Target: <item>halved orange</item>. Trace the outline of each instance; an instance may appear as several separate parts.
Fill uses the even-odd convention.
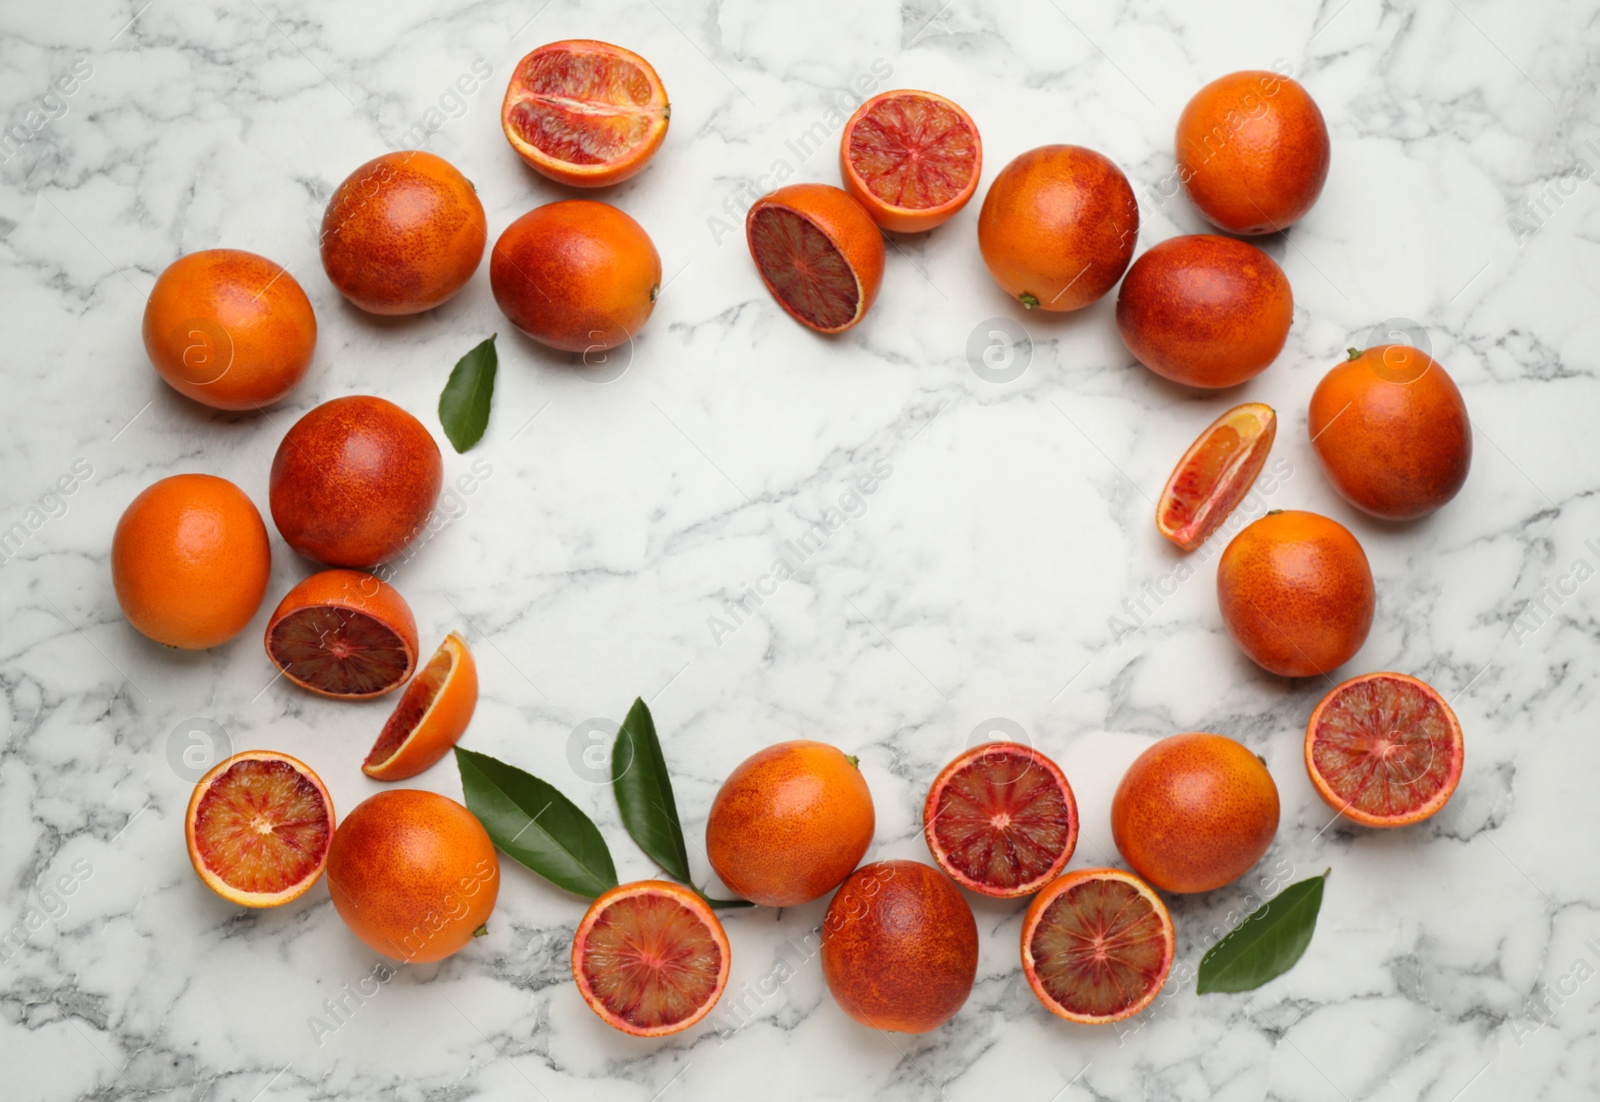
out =
[[[1244,403],[1229,410],[1207,427],[1187,450],[1170,475],[1157,506],[1157,526],[1160,533],[1185,551],[1192,551],[1203,543],[1227,518],[1252,487],[1265,464],[1275,438],[1276,412],[1263,403]]]
[[[1175,955],[1175,929],[1165,904],[1150,886],[1132,874],[1114,868],[1078,869],[1059,878],[1035,896],[1026,913],[1021,934],[1021,953],[1024,972],[1035,994],[1050,1012],[1070,1021],[1094,1024],[1118,1021],[1136,1014],[1156,999],[1168,975]]]
[[[264,643],[270,659],[286,678],[306,689],[330,697],[358,699],[381,696],[406,683],[416,666],[417,634],[414,617],[401,595],[380,578],[356,570],[330,569],[305,578],[284,597],[268,622]]]
[[[581,996],[600,1018],[620,1031],[640,1037],[664,1036],[690,1027],[711,1011],[726,986],[730,965],[729,943],[718,919],[701,897],[684,885],[658,880],[647,880],[611,888],[595,899],[577,928],[572,945],[572,970]]]
[[[210,770],[197,784],[187,809],[185,827],[189,857],[203,882],[227,901],[263,909],[287,903],[305,893],[323,874],[335,828],[333,803],[321,781],[307,765],[288,755],[269,751],[247,751],[230,757]]]
[[[1020,743],[999,741],[973,747],[949,763],[935,779],[924,806],[924,834],[931,853],[942,870],[963,887],[992,897],[1013,898],[1033,893],[1058,874],[1073,854],[1078,834],[1078,816],[1074,795],[1060,767],[1045,755]]]
[[[509,142],[526,163],[547,177],[571,186],[596,187],[618,183],[638,173],[664,141],[671,110],[660,78],[645,59],[624,48],[593,40],[567,40],[545,44],[524,57],[514,69],[501,110],[502,128]]]
[[[1436,690],[1412,676],[1382,671],[1347,680],[1330,691],[1315,708],[1306,727],[1305,754],[1309,777],[1320,795],[1333,808],[1355,823],[1382,828],[1401,826],[1425,820],[1444,806],[1458,785],[1464,766],[1464,743],[1460,724],[1449,705]]]
[[[363,764],[362,771],[375,779],[390,781],[414,777],[440,760],[460,739],[472,717],[478,697],[478,679],[474,659],[463,637],[452,631],[419,674],[409,684]]]
[[[932,229],[954,216],[973,197],[981,172],[982,148],[978,130],[969,115],[952,101],[927,91],[899,90],[880,93],[862,104],[846,123],[841,140],[841,173],[847,189],[881,228],[908,234]]]
[[[746,217],[747,242],[764,284],[782,308],[799,322],[821,333],[838,333],[861,321],[874,301],[882,280],[886,250],[880,231],[864,208],[842,189],[822,184],[797,184],[778,189],[755,202]]]

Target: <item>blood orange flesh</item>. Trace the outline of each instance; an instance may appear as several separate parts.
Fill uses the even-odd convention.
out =
[[[1157,525],[1161,534],[1187,552],[1203,543],[1227,518],[1252,487],[1265,464],[1275,439],[1276,416],[1271,407],[1260,403],[1245,403],[1224,413],[1197,438],[1172,471],[1157,507]]]
[[[274,625],[267,639],[268,650],[286,677],[306,687],[330,695],[348,697],[372,696],[387,692],[404,682],[411,669],[412,656],[402,637],[375,618],[356,610],[328,605],[313,605],[287,614]]]
[[[297,897],[310,887],[323,873],[335,825],[332,803],[320,781],[308,767],[290,756],[262,751],[239,754],[218,765],[198,783],[185,818],[189,852],[197,872],[211,888],[230,901],[254,907],[276,906]]]
[[[857,316],[861,297],[858,282],[847,261],[826,235],[804,216],[779,206],[767,206],[753,213],[749,235],[753,254],[764,279],[783,304],[810,324],[827,332],[849,325]]]
[[[1449,706],[1435,690],[1420,680],[1398,673],[1376,673],[1348,680],[1328,693],[1313,712],[1307,728],[1305,752],[1309,778],[1327,803],[1351,820],[1372,827],[1393,827],[1421,821],[1438,811],[1450,798],[1460,780],[1464,759],[1462,728]]]
[[[1079,1022],[1100,1023],[1121,1020],[1143,1009],[1156,997],[1166,979],[1174,957],[1174,927],[1166,907],[1152,889],[1133,875],[1114,869],[1084,869],[1063,876],[1041,891],[1027,910],[1022,935],[1022,960],[1028,981],[1045,1006],[1060,1017]]]
[[[380,765],[390,759],[410,737],[431,707],[446,679],[453,664],[450,654],[442,648],[407,686],[398,705],[387,721],[364,763],[364,767]]]
[[[981,142],[974,122],[959,106],[941,97],[918,91],[896,91],[881,94],[862,105],[846,125],[841,148],[843,173],[849,190],[885,228],[908,233],[930,229],[951,217],[973,196],[981,169]]]
[[[401,780],[419,774],[440,760],[461,737],[475,710],[478,693],[478,679],[474,660],[464,639],[452,632],[417,676],[407,686],[363,764],[363,772],[379,780]]]
[[[720,924],[708,906],[687,887],[662,881],[646,881],[612,888],[596,899],[580,924],[573,943],[573,969],[581,994],[597,1015],[618,1030],[640,1036],[660,1036],[686,1029],[710,1012],[725,987],[729,969],[729,945]]]
[[[1056,875],[1070,858],[1077,840],[1078,814],[1072,790],[1060,768],[1044,755],[1020,743],[996,742],[973,748],[952,761],[936,778],[924,807],[924,834],[933,856],[942,869],[964,887],[994,897],[1015,897],[1030,894]]]
[[[605,43],[583,40],[550,43],[525,56],[514,71],[502,109],[502,127],[516,151],[538,170],[569,185],[596,186],[618,182],[638,172],[663,140],[671,111],[663,87],[652,67],[635,53]]]

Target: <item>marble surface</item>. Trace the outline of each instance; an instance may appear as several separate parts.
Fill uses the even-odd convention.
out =
[[[1600,1092],[1600,894],[1596,646],[1600,615],[1600,481],[1592,424],[1600,403],[1599,4],[1379,3],[1052,3],[763,4],[688,0],[317,4],[296,0],[88,0],[7,6],[0,50],[0,121],[25,138],[0,153],[0,291],[6,338],[0,527],[22,532],[0,566],[0,1057],[6,1099],[924,1099],[1590,1099]],[[213,898],[188,867],[181,822],[193,779],[224,748],[276,747],[312,763],[344,810],[379,788],[356,769],[390,704],[338,705],[275,683],[259,642],[268,607],[310,567],[277,541],[268,605],[238,640],[200,655],[165,652],[126,625],[112,596],[106,549],[122,507],[158,476],[202,470],[236,480],[265,511],[268,461],[292,419],[328,397],[370,391],[398,401],[428,422],[451,363],[494,330],[503,354],[493,422],[474,453],[445,452],[447,477],[485,468],[395,580],[416,610],[425,645],[461,629],[479,653],[484,698],[465,742],[557,782],[608,832],[624,879],[651,875],[593,770],[595,734],[643,694],[662,730],[700,874],[704,816],[721,777],[761,744],[821,737],[860,755],[880,816],[872,857],[926,858],[917,818],[930,776],[973,739],[1019,730],[1064,763],[1085,817],[1076,865],[1114,861],[1107,814],[1116,778],[1142,747],[1180,729],[1238,737],[1268,760],[1285,802],[1281,832],[1259,869],[1231,888],[1174,901],[1180,961],[1159,1003],[1121,1030],[1069,1026],[1044,1013],[1018,973],[1019,905],[973,900],[982,938],[978,985],[955,1020],[922,1038],[875,1034],[845,1018],[801,945],[824,905],[729,914],[733,984],[712,1019],[679,1037],[645,1043],[613,1033],[581,1005],[566,960],[582,903],[507,862],[491,934],[451,960],[392,972],[339,923],[323,886],[281,910],[249,914]],[[837,127],[861,91],[928,86],[964,104],[983,130],[986,184],[1012,155],[1053,140],[1092,145],[1123,165],[1141,199],[1140,247],[1204,225],[1171,184],[1173,122],[1190,93],[1224,71],[1276,65],[1305,82],[1330,122],[1334,166],[1320,203],[1290,234],[1264,243],[1293,281],[1295,325],[1278,364],[1232,394],[1205,397],[1164,384],[1129,360],[1106,300],[1065,319],[1022,314],[987,279],[975,243],[976,203],[938,233],[893,241],[881,296],[865,324],[833,341],[802,331],[762,291],[742,241],[742,211],[777,173],[835,183]],[[516,59],[566,36],[611,38],[649,56],[672,95],[672,131],[647,172],[606,194],[652,233],[669,276],[655,315],[625,358],[585,372],[509,332],[481,268],[463,294],[424,317],[377,321],[344,304],[319,270],[315,230],[333,185],[384,148],[425,144],[476,181],[493,233],[562,191],[523,168],[498,131],[498,102]],[[1245,507],[1326,511],[1359,534],[1379,583],[1377,625],[1347,673],[1398,668],[1430,680],[1452,699],[1468,734],[1468,772],[1452,804],[1428,825],[1384,835],[1330,823],[1301,766],[1300,730],[1326,684],[1266,676],[1231,646],[1217,618],[1214,547],[1186,568],[1151,527],[1151,502],[1181,448],[1223,407],[1254,398],[1280,409],[1279,477]],[[1397,527],[1356,516],[1317,473],[1303,424],[1314,381],[1379,327],[1408,329],[1452,371],[1473,414],[1477,448],[1465,491],[1432,519]],[[226,244],[284,262],[307,289],[322,327],[314,365],[300,389],[265,415],[218,415],[177,397],[148,369],[137,328],[154,277],[180,253]],[[1292,973],[1251,995],[1194,995],[1199,955],[1253,895],[1326,868],[1333,870],[1315,943]],[[840,520],[823,547],[730,633],[712,621],[830,508]],[[980,355],[994,329],[1020,335],[1009,366]],[[448,761],[414,783],[459,797]],[[799,962],[792,980],[763,984],[781,959]]]

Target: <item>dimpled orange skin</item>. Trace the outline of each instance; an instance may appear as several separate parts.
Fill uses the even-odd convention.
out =
[[[1295,81],[1272,72],[1253,70],[1231,73],[1203,87],[1187,104],[1178,123],[1175,141],[1179,180],[1200,212],[1214,224],[1229,232],[1253,235],[1279,231],[1302,218],[1320,195],[1330,164],[1330,141],[1322,114],[1305,89]]]
[[[334,190],[324,216],[320,235],[322,264],[331,282],[354,306],[379,315],[408,315],[432,309],[455,295],[476,270],[485,248],[487,228],[483,207],[472,185],[448,162],[425,151],[401,151],[380,156],[359,167]]]
[[[1026,152],[1007,164],[990,186],[979,215],[978,232],[981,253],[996,283],[1027,307],[1059,312],[1080,309],[1107,294],[1127,268],[1137,241],[1139,223],[1138,203],[1124,174],[1107,158],[1093,150],[1071,145],[1048,145]]]
[[[1293,300],[1289,282],[1277,264],[1265,253],[1250,244],[1218,235],[1185,235],[1158,243],[1135,260],[1120,288],[1116,313],[1118,328],[1131,353],[1151,371],[1174,382],[1200,388],[1229,388],[1257,375],[1272,363],[1284,346],[1292,322]]]
[[[447,797],[423,790],[399,789],[380,792],[360,804],[338,825],[329,852],[326,873],[333,902],[344,923],[368,947],[391,958],[410,963],[427,963],[448,957],[467,945],[493,912],[500,884],[497,853],[486,831],[468,809]]]
[[[313,358],[318,326],[310,302],[298,282],[277,263],[253,253],[232,249],[211,249],[182,256],[160,274],[147,302],[142,329],[146,351],[159,376],[181,394],[212,408],[233,411],[251,410],[279,401],[303,378]]]
[[[1354,656],[1367,638],[1375,613],[1375,589],[1367,557],[1353,534],[1332,519],[1302,510],[1269,513],[1246,527],[1229,544],[1218,563],[1217,584],[1219,605],[1227,630],[1244,652],[1262,667],[1281,676],[1302,677],[1327,674]]]
[[[523,333],[548,346],[570,352],[602,351],[625,343],[645,324],[652,312],[661,281],[661,260],[647,232],[634,219],[615,207],[594,200],[565,200],[538,207],[515,220],[496,241],[491,256],[490,277],[494,296],[502,312]]]
[[[970,907],[957,885],[936,869],[916,861],[896,860],[865,865],[844,882],[828,907],[822,927],[821,961],[825,979],[839,1006],[856,1021],[879,1030],[917,1034],[933,1030],[957,1013],[970,994],[976,972],[978,953],[977,927]]]
[[[118,522],[112,541],[111,564],[113,585],[121,608],[134,628],[155,641],[181,649],[206,649],[231,639],[246,626],[262,603],[270,574],[271,554],[266,529],[253,502],[235,484],[209,474],[182,474],[157,481],[133,499]]]
[[[1465,483],[1472,458],[1472,428],[1462,396],[1444,368],[1418,349],[1402,345],[1376,346],[1331,369],[1318,385],[1310,402],[1308,429],[1319,463],[1334,488],[1350,503],[1371,514],[1390,520],[1410,520],[1429,514],[1452,499]]]
[[[276,525],[291,549],[327,565],[366,568],[388,560],[403,551],[425,527],[441,490],[443,470],[438,446],[426,428],[408,412],[382,398],[351,396],[328,401],[305,414],[286,434],[275,454],[270,475],[270,507]]]
[[[1238,879],[1261,859],[1276,834],[1280,812],[1279,796],[1273,779],[1258,757],[1237,741],[1210,733],[1185,733],[1166,738],[1144,751],[1126,771],[1111,802],[1113,842],[1134,871],[1159,889],[1179,893],[1207,892]]]
[[[778,907],[797,905],[817,899],[841,883],[859,863],[872,841],[876,821],[870,792],[857,766],[837,748],[816,741],[796,740],[770,746],[749,757],[732,772],[717,793],[706,825],[706,846],[711,865],[730,890],[760,905]]]

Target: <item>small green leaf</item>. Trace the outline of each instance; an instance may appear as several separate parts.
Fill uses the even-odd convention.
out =
[[[612,781],[624,826],[643,851],[675,879],[687,884],[691,878],[685,841],[665,760],[648,706],[637,698],[618,732],[612,755]]]
[[[692,883],[686,845],[665,760],[649,708],[638,697],[619,730],[612,757],[613,785],[624,825],[637,844],[670,875],[688,886],[712,908],[741,908],[755,905],[744,899],[723,900],[711,898]]]
[[[1312,940],[1328,871],[1320,875],[1292,884],[1245,919],[1236,929],[1206,952],[1200,963],[1196,994],[1253,990],[1289,970],[1303,955]]]
[[[439,401],[439,416],[444,431],[458,453],[463,453],[479,441],[487,428],[498,362],[495,344],[497,333],[477,345],[461,358],[453,368]]]
[[[484,826],[495,845],[513,859],[565,890],[591,899],[618,883],[612,857],[595,823],[551,784],[488,756],[456,747],[455,752],[467,806]]]

